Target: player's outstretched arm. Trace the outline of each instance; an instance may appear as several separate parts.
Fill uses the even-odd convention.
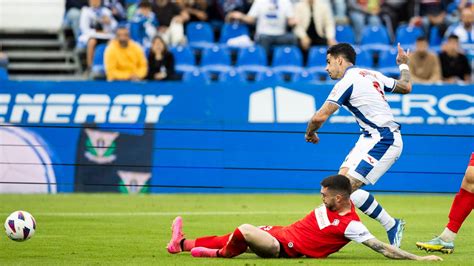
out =
[[[319,138],[316,133],[319,129],[329,117],[330,116],[339,109],[339,105],[326,101],[323,105],[312,117],[308,124],[305,136],[306,141],[315,144],[319,142]]]
[[[398,52],[396,60],[397,65],[399,65],[400,69],[400,78],[397,82],[393,91],[393,93],[406,94],[410,93],[412,89],[412,86],[410,73],[408,65],[408,50],[406,53],[401,47],[399,43],[397,47],[398,51]]]
[[[442,261],[442,258],[434,255],[426,256],[419,256],[415,255],[396,247],[386,244],[375,238],[374,238],[361,242],[366,246],[372,249],[377,252],[382,254],[386,257],[392,259],[401,259],[414,260],[435,261]]]

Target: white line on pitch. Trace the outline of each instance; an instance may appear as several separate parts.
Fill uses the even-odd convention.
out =
[[[296,211],[289,212],[267,211],[240,211],[206,212],[196,212],[185,211],[181,212],[62,212],[32,213],[35,217],[44,216],[74,216],[78,217],[83,216],[176,216],[180,215],[191,216],[219,216],[242,215],[282,215],[301,214],[305,214],[304,210],[300,212]],[[9,215],[5,213],[4,215]]]

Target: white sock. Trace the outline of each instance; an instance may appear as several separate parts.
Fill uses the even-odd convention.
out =
[[[440,236],[441,240],[445,241],[446,242],[452,242],[454,241],[457,234],[453,232],[446,227]]]
[[[385,210],[375,199],[370,193],[362,189],[358,189],[351,194],[351,199],[355,206],[371,218],[376,220],[380,222],[387,232],[389,230],[395,225],[395,219],[388,214]]]

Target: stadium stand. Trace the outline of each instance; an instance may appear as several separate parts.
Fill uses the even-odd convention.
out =
[[[249,30],[247,25],[246,24],[238,23],[225,23],[222,27],[220,35],[220,43],[226,44],[229,39],[241,36],[242,35],[250,36]]]
[[[219,81],[223,82],[234,83],[246,83],[247,81],[245,73],[239,72],[241,71],[232,70],[230,71],[221,73],[219,76]]]
[[[207,84],[211,82],[211,81],[208,75],[205,73],[198,70],[197,70],[190,72],[186,72],[184,73],[182,78],[183,82],[185,82],[191,84]]]
[[[258,45],[254,46],[240,49],[237,58],[236,65],[241,71],[248,72],[263,72],[268,71],[267,62],[267,58],[264,48]]]
[[[90,75],[91,75],[91,78],[96,79],[105,79],[104,55],[107,44],[103,43],[105,44],[99,44],[95,49],[93,63]]]
[[[170,49],[170,50],[173,54],[175,58],[175,68],[177,73],[190,72],[197,70],[196,61],[193,53],[190,47],[188,46],[175,46]]]
[[[209,23],[199,22],[192,22],[186,25],[186,37],[187,35],[189,45],[194,49],[204,49],[212,47],[214,42],[214,36],[212,28]]]
[[[291,74],[293,75],[302,71],[303,67],[303,58],[301,50],[295,46],[280,46],[274,48],[273,55],[273,61],[272,66],[274,71],[278,73]]]
[[[79,57],[74,53],[72,48],[68,47],[66,37],[62,28],[62,23],[65,10],[65,0],[40,1],[28,0],[22,1],[8,0],[4,0],[0,9],[0,15],[1,19],[0,28],[0,48],[5,52],[9,59],[8,70],[10,79],[19,80],[27,79],[44,80],[75,80],[82,79]],[[21,10],[21,16],[16,15]]]
[[[215,45],[210,48],[203,49],[202,55],[201,66],[202,70],[209,72],[214,72],[218,73],[227,72],[232,69],[231,64],[231,60],[230,51],[226,47],[222,47],[218,45]]]

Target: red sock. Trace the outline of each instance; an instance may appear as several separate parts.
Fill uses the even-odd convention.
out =
[[[456,195],[452,204],[449,215],[449,222],[446,227],[453,232],[456,233],[458,232],[462,224],[466,218],[472,210],[474,206],[474,194],[467,191],[461,188],[459,192]]]
[[[223,257],[229,258],[237,256],[245,252],[246,251],[248,246],[246,241],[243,235],[237,227],[226,245],[221,249],[219,250],[217,254],[218,256]]]
[[[197,238],[195,241],[195,246],[198,247],[203,247],[215,249],[220,249],[224,247],[228,241],[231,234],[226,234],[228,235],[220,236],[212,236]]]

